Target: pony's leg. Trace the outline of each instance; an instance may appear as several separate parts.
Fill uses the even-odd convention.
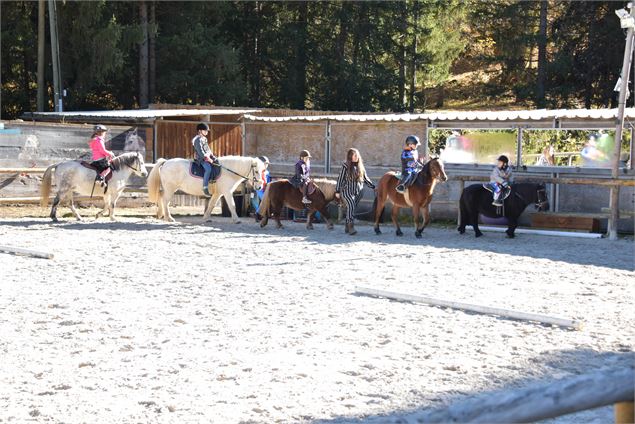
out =
[[[284,228],[280,220],[280,216],[282,209],[284,205],[282,202],[274,202],[273,199],[270,205],[270,209],[272,212],[273,217],[276,222],[276,229],[280,229]]]
[[[239,218],[236,212],[235,203],[233,196],[234,195],[229,195],[231,196],[224,196],[231,214],[233,224],[239,224],[240,222]]]
[[[319,209],[320,214],[322,215],[325,220],[327,225],[327,229],[332,230],[334,229],[334,225],[332,221],[328,212],[327,207],[329,205],[324,205],[323,207]]]
[[[76,217],[76,218],[78,221],[82,221],[82,218],[75,207],[72,195],[71,194],[70,203],[70,208]]]
[[[112,197],[109,203],[109,216],[111,221],[116,221],[116,220],[114,212],[116,206],[117,200],[118,202],[119,195]]]
[[[307,221],[306,228],[310,230],[313,230],[314,228],[312,222],[315,211],[315,209],[309,209],[309,212],[307,216]]]
[[[399,236],[403,236],[403,232],[401,231],[400,226],[398,220],[398,216],[400,209],[401,208],[394,204],[393,205],[391,214],[391,218],[394,225],[396,229],[396,235]]]
[[[419,208],[422,216],[422,224],[420,228],[417,228],[417,230],[415,234],[417,238],[420,238],[422,233],[430,221],[430,217],[429,210],[428,206],[424,206]]]
[[[515,229],[516,229],[518,225],[517,223],[517,219],[515,218],[508,217],[508,228],[506,231],[507,236],[510,238],[515,238]]]
[[[211,214],[214,208],[220,199],[221,195],[218,193],[214,192],[208,203],[207,207],[204,212],[203,221],[207,222],[211,221]],[[233,195],[232,198],[233,200]]]
[[[50,217],[54,222],[58,222],[56,215],[57,208],[60,202],[60,196],[59,192],[58,192],[55,197],[53,202],[51,210]]]
[[[163,215],[163,219],[168,222],[175,222],[175,220],[171,215],[169,209],[169,204],[171,200],[172,196],[172,194],[165,194],[165,192],[161,199],[162,201]]]
[[[377,198],[377,204],[374,212],[375,214],[374,230],[377,235],[381,234],[381,231],[379,225],[379,221],[381,217],[382,212],[385,206],[386,198],[386,194],[384,193],[378,193]]]
[[[414,224],[415,228],[415,236],[416,238],[420,238],[422,237],[422,233],[425,226],[425,218],[424,218],[420,221],[419,217],[422,212],[422,207],[418,204],[414,204],[412,208]],[[420,223],[421,221],[421,225],[420,227]]]
[[[156,218],[158,219],[162,219],[165,215],[165,213],[163,207],[163,193],[164,192],[160,191],[157,203],[157,211]]]
[[[478,209],[475,208],[475,209],[471,215],[470,219],[475,233],[475,237],[480,237],[484,234],[480,231],[478,224]]]
[[[109,205],[109,200],[108,202],[109,196],[110,195],[107,195],[103,197],[104,205],[103,209],[98,212],[95,217],[95,219],[99,219],[100,217],[106,215],[104,214],[108,211]]]

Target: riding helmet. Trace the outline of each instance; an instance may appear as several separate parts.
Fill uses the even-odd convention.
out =
[[[415,135],[408,135],[405,141],[405,145],[414,144],[417,146],[421,145],[420,144],[420,141],[418,137]]]
[[[197,126],[197,131],[204,130],[209,131],[209,126],[205,123],[199,123]]]
[[[500,156],[499,156],[497,160],[502,162],[507,165],[509,162],[508,156],[502,155]]]
[[[268,157],[266,156],[261,156],[257,158],[262,161],[262,162],[266,164],[269,163],[270,163]]]
[[[300,153],[300,158],[308,157],[310,158],[312,157],[308,150],[302,150]]]
[[[107,127],[106,127],[103,125],[99,124],[94,126],[94,132],[103,132],[108,131]]]

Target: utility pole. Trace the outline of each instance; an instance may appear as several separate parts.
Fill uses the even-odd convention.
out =
[[[55,0],[48,0],[49,12],[49,19],[51,39],[51,46],[54,83],[54,91],[55,111],[59,112],[63,111],[61,87],[61,76],[58,39],[57,24],[57,18]]]
[[[628,22],[628,29],[626,39],[621,77],[621,85],[619,93],[618,113],[616,125],[615,140],[614,150],[612,160],[612,178],[617,179],[619,175],[619,167],[625,107],[633,48],[633,41],[635,17],[635,9],[629,2],[630,14],[629,19],[620,17],[622,22]],[[620,187],[616,185],[611,187],[610,192],[610,215],[608,232],[610,240],[617,240],[617,229],[619,217],[619,195]]]
[[[38,0],[38,50],[37,73],[37,111],[41,112],[44,111],[45,99],[45,19],[46,5],[45,0]]]

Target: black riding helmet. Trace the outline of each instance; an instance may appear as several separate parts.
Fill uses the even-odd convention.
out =
[[[502,162],[506,165],[508,165],[509,161],[508,157],[504,155],[500,155],[497,160]]]
[[[204,130],[209,131],[209,126],[205,123],[199,123],[197,126],[197,131]]]
[[[405,143],[406,145],[413,144],[417,146],[421,145],[420,144],[420,141],[418,137],[415,135],[410,135],[406,137]]]

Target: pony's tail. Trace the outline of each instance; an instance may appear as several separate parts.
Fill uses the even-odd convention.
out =
[[[268,183],[265,189],[265,191],[263,197],[261,200],[259,208],[259,214],[264,217],[269,216],[270,202],[270,188],[272,183]]]
[[[43,175],[42,181],[40,189],[40,205],[43,209],[48,206],[48,202],[51,190],[52,176],[53,173],[58,164],[55,164],[48,167]]]
[[[166,161],[167,160],[163,158],[159,158],[156,162],[154,166],[147,179],[148,194],[148,198],[150,202],[154,203],[158,203],[160,197],[161,183],[161,176],[160,172],[161,168]]]

